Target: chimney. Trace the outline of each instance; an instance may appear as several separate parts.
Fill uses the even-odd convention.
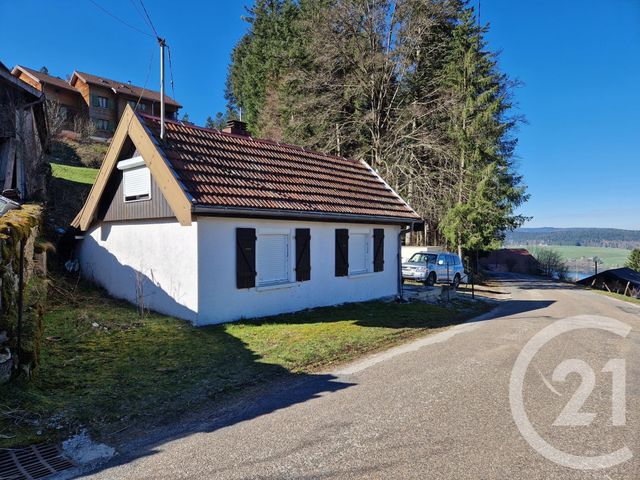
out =
[[[239,120],[229,120],[227,123],[227,127],[222,130],[224,133],[228,133],[245,136],[249,136],[249,133],[246,128],[246,123]]]

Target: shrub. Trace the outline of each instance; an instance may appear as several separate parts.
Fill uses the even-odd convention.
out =
[[[532,255],[537,259],[540,266],[541,272],[542,275],[550,278],[557,278],[563,281],[567,280],[569,267],[560,253],[556,250],[548,248],[538,248],[533,250]]]

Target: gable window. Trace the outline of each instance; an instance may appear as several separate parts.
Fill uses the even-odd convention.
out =
[[[147,200],[151,199],[151,175],[149,170],[141,156],[140,156],[118,162],[118,169],[123,171],[123,194],[125,202],[129,202]]]
[[[286,231],[277,231],[268,231],[258,232],[256,250],[257,263],[256,267],[257,273],[257,282],[259,286],[272,285],[280,284],[289,282],[290,274],[290,232]]]
[[[348,263],[349,275],[365,273],[369,272],[371,264],[370,245],[370,236],[369,232],[358,231],[349,231],[348,243],[349,241],[348,252]]]

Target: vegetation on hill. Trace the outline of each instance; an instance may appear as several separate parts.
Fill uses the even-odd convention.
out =
[[[640,247],[640,231],[605,228],[521,228],[508,233],[505,239],[505,245],[563,245],[597,247],[619,248],[628,249]]]
[[[503,238],[504,232],[521,224],[524,218],[513,212],[527,198],[521,178],[514,169],[513,154],[516,143],[514,128],[520,119],[512,111],[511,96],[514,83],[499,68],[496,55],[486,44],[487,27],[479,25],[473,11],[463,1],[415,0],[364,2],[356,0],[256,0],[248,18],[249,29],[234,48],[228,79],[229,117],[241,112],[253,134],[348,157],[363,158],[409,201],[428,222],[427,237],[419,240],[434,244],[443,242],[473,251],[493,247]]]
[[[46,231],[50,234],[58,227],[66,228],[82,207],[91,187],[94,182],[108,148],[108,144],[88,140],[81,142],[58,137],[52,144],[50,158],[52,173],[49,183],[47,206],[45,220]]]

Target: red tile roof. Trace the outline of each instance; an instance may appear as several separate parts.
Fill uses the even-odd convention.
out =
[[[139,97],[151,101],[160,102],[160,92],[148,89],[134,85],[82,72],[75,71],[71,81],[74,82],[74,77],[78,77],[87,83],[104,87],[115,90],[115,93],[127,95],[138,98]],[[166,94],[165,99],[166,104],[175,106],[180,108],[182,106]]]
[[[56,87],[57,88],[61,88],[72,91],[78,94],[78,90],[74,87],[70,85],[67,81],[61,78],[52,76],[30,68],[19,65],[17,65],[12,72],[13,75],[17,76],[17,72],[21,70],[22,71],[33,78],[35,78],[39,83],[44,84],[48,84]]]
[[[398,220],[419,221],[420,217],[364,162],[310,151],[299,147],[187,125],[172,121],[166,121],[165,140],[160,140],[159,118],[137,113],[140,119],[154,137],[196,207],[219,207],[276,210],[295,212],[301,215],[305,213],[320,213],[393,218]]]

